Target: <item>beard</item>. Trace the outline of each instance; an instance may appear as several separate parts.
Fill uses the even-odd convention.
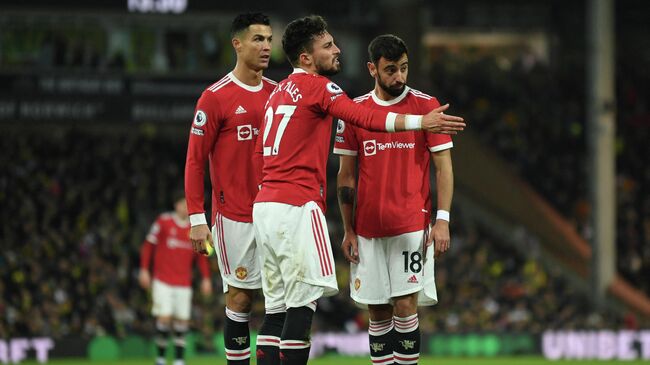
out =
[[[404,91],[406,86],[405,84],[401,84],[400,86],[392,86],[392,87],[385,84],[381,79],[382,78],[378,78],[378,83],[381,89],[382,89],[388,94],[394,97],[400,96]]]
[[[326,77],[333,76],[337,74],[341,71],[341,64],[339,59],[339,63],[337,67],[333,62],[328,64],[318,63],[316,65],[316,70],[319,75],[326,76]]]

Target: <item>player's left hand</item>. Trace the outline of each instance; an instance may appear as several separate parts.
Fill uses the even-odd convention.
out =
[[[434,243],[434,257],[438,257],[445,253],[450,247],[450,243],[449,222],[441,219],[437,219],[429,234],[429,237],[427,241],[427,247]]]
[[[358,243],[356,234],[353,232],[346,232],[342,244],[342,249],[345,259],[351,263],[358,264],[359,262]]]
[[[212,284],[210,279],[208,278],[203,278],[201,282],[200,289],[202,294],[206,297],[207,297],[211,296],[212,292]]]

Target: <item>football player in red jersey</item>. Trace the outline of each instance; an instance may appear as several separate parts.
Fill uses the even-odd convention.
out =
[[[184,364],[185,335],[188,330],[191,312],[192,292],[191,282],[193,262],[197,262],[203,278],[201,282],[201,290],[204,295],[211,295],[212,287],[208,262],[205,256],[195,253],[189,239],[190,226],[187,212],[186,201],[182,193],[178,193],[174,198],[174,211],[161,214],[153,224],[141,248],[139,280],[141,286],[145,289],[151,289],[153,302],[152,313],[156,318],[156,340],[157,352],[156,365],[165,365],[165,352],[170,333],[173,332],[173,341],[175,345],[175,358],[174,365],[180,365]],[[153,258],[153,281],[150,275]]]
[[[417,306],[437,304],[437,294],[435,285],[433,250],[427,248],[434,240],[436,256],[449,248],[450,238],[448,222],[453,190],[453,174],[450,150],[454,145],[449,135],[416,131],[388,134],[368,131],[339,121],[334,150],[340,157],[340,169],[337,177],[339,201],[345,232],[342,246],[343,254],[351,264],[350,289],[352,298],[363,307],[368,306],[370,321],[369,331],[371,360],[375,364],[414,364],[419,360],[420,338]],[[374,109],[405,113],[422,113],[440,106],[437,99],[407,86],[408,64],[408,52],[405,43],[395,35],[384,35],[374,38],[368,48],[369,58],[368,69],[375,82],[374,90],[353,100],[360,104]],[[429,173],[431,159],[436,167],[437,210],[436,220],[427,241],[427,233],[431,216],[430,180]],[[353,221],[353,211],[355,195],[357,202]],[[356,175],[358,158],[358,185]]]
[[[231,28],[232,44],[237,56],[237,63],[232,71],[204,91],[197,103],[194,120],[190,132],[185,171],[185,186],[192,229],[190,237],[197,252],[205,253],[205,241],[214,246],[221,274],[226,300],[224,335],[226,357],[228,364],[248,364],[250,360],[250,341],[249,318],[254,294],[261,286],[259,261],[252,224],[252,204],[258,190],[257,177],[251,162],[264,114],[264,105],[277,83],[263,77],[263,71],[268,68],[271,52],[272,31],[268,16],[260,13],[239,14],[234,20]],[[280,332],[285,313],[283,305],[268,308],[258,341],[258,364],[277,363]],[[204,180],[205,166],[208,161],[212,188],[212,232],[208,227],[204,206]]]
[[[326,166],[333,116],[374,131],[425,130],[438,133],[455,134],[465,127],[462,118],[442,113],[448,105],[419,114],[408,115],[362,107],[350,100],[340,88],[326,77],[340,72],[339,49],[327,29],[327,25],[321,16],[309,16],[292,21],[287,27],[283,36],[283,49],[294,69],[293,73],[279,83],[267,102],[262,139],[258,139],[256,150],[263,158],[261,189],[256,198],[253,210],[253,220],[258,247],[263,261],[262,282],[267,308],[278,303],[286,304],[287,312],[280,343],[282,364],[306,364],[309,355],[311,322],[318,298],[336,294],[338,290],[331,247],[325,219]]]

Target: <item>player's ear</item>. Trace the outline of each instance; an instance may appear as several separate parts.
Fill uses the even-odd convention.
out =
[[[372,77],[374,78],[377,74],[377,70],[375,64],[371,62],[367,62],[367,64],[368,70],[371,76]]]
[[[232,45],[236,52],[239,52],[241,48],[242,44],[240,39],[235,37],[231,41]]]
[[[312,64],[312,56],[309,54],[304,52],[300,54],[299,59],[300,62],[299,63],[304,65],[309,66]]]

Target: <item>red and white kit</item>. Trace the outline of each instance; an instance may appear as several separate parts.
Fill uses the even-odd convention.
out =
[[[261,287],[259,263],[256,252],[252,223],[252,205],[258,191],[257,176],[252,164],[255,145],[264,115],[263,107],[276,85],[274,81],[264,78],[258,86],[246,85],[236,78],[231,72],[205,90],[197,102],[194,120],[190,132],[185,174],[187,206],[192,225],[206,223],[204,212],[204,182],[205,164],[209,161],[212,190],[212,233],[225,293],[230,285],[240,288],[253,289]]]
[[[301,69],[296,69],[289,77],[281,82],[270,96],[265,113],[265,122],[262,139],[258,141],[257,151],[263,155],[263,164],[261,189],[256,198],[253,211],[256,237],[262,250],[263,267],[262,278],[270,278],[274,275],[281,275],[281,280],[269,281],[273,288],[264,288],[267,308],[282,301],[289,307],[302,306],[322,296],[333,295],[338,291],[331,246],[323,213],[326,208],[326,166],[329,150],[332,116],[345,119],[369,129],[380,131],[386,130],[387,119],[396,116],[385,111],[377,110],[371,113],[358,107],[337,85],[325,77],[307,73]],[[287,273],[279,268],[296,268]],[[304,290],[306,283],[312,290]]]
[[[159,216],[152,226],[141,249],[141,255],[140,268],[154,272],[152,290],[153,302],[152,315],[157,316],[173,316],[179,319],[189,319],[190,315],[192,291],[191,287],[193,262],[197,261],[202,276],[206,278],[210,276],[208,262],[205,256],[195,254],[189,239],[190,222],[182,221],[172,213],[164,213]],[[153,260],[153,270],[150,269]]]
[[[337,128],[334,154],[356,156],[358,160],[357,202],[354,223],[359,243],[360,264],[351,266],[351,295],[355,301],[364,304],[377,304],[388,303],[391,297],[409,294],[420,290],[426,286],[435,294],[435,283],[425,285],[424,281],[433,281],[433,263],[432,254],[423,252],[425,235],[431,217],[430,172],[431,153],[452,148],[453,143],[449,135],[434,134],[423,131],[412,131],[396,133],[379,133],[370,131],[339,121]],[[440,106],[435,98],[407,86],[401,95],[389,101],[380,100],[373,91],[357,98],[353,101],[370,108],[406,114],[425,114]],[[388,265],[376,265],[384,261]]]

